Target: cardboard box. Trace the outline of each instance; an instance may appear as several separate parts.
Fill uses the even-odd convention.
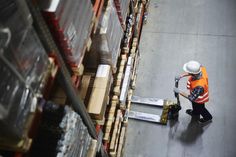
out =
[[[111,69],[110,65],[102,65],[102,64],[98,66],[98,68],[95,79],[92,91],[88,105],[87,109],[92,118],[98,120],[102,120],[102,119],[104,116],[108,100],[108,95],[110,90],[109,90],[112,79],[112,76]]]
[[[81,86],[79,90],[79,94],[83,101],[84,100],[85,100],[89,86],[90,81],[91,79],[91,75],[83,75],[82,81],[81,82]]]

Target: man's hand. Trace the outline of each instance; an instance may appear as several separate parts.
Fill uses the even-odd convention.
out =
[[[175,87],[173,90],[174,92],[178,94],[181,93],[181,90]]]
[[[175,87],[173,90],[175,93],[179,94],[184,97],[188,99],[188,95],[181,90]]]
[[[178,82],[181,78],[181,76],[180,75],[176,75],[175,77],[175,81]]]

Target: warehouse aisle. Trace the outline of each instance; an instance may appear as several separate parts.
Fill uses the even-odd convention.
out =
[[[236,157],[236,138],[235,134],[236,126],[235,120],[236,116],[235,112],[236,66],[236,0],[151,0],[147,25],[144,26],[140,46],[141,58],[135,95],[147,97],[154,97],[174,99],[173,89],[175,75],[182,72],[182,65],[186,62],[193,59],[198,61],[206,66],[209,75],[210,93],[210,102],[206,105],[213,116],[213,122],[206,126],[202,127],[195,121],[191,121],[191,119],[184,111],[191,106],[189,101],[181,98],[181,102],[183,108],[180,112],[180,116],[178,121],[171,121],[165,126],[130,119],[127,134],[125,149],[125,157]],[[132,110],[161,114],[160,109],[132,104]],[[186,79],[181,81],[180,88],[185,89]]]

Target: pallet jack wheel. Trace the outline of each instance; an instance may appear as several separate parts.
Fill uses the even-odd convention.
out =
[[[180,109],[181,111],[181,106],[176,104],[171,106],[170,106],[168,115],[168,119],[173,119],[171,120],[175,119],[178,119],[179,113]]]

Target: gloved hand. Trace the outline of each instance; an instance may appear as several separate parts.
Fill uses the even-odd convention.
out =
[[[173,90],[174,92],[178,94],[181,93],[181,90],[175,87]]]
[[[181,76],[180,75],[176,75],[175,78],[175,80],[176,82],[180,80],[181,78]]]

